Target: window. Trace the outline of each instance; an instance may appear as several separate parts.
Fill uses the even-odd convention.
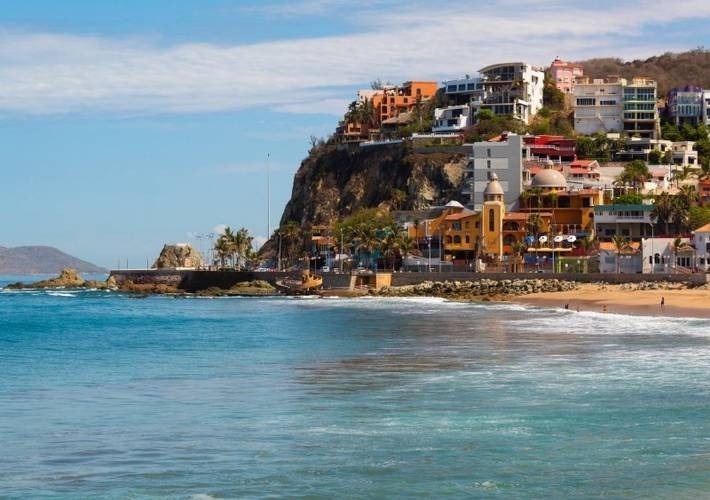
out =
[[[489,221],[488,230],[491,232],[495,231],[495,213],[494,209],[489,209]]]
[[[470,243],[470,236],[466,235],[465,238],[465,243],[468,244]]]
[[[617,104],[615,100],[600,100],[599,104],[603,106],[612,106]]]
[[[487,157],[490,158],[491,156],[491,149],[489,148],[487,148]]]
[[[577,101],[577,106],[594,106],[595,104],[595,99],[593,98],[578,98]]]
[[[459,231],[461,230],[461,223],[458,221],[452,223],[452,230]]]
[[[487,160],[487,168],[490,169],[491,169],[491,160]]]
[[[454,245],[455,244],[461,244],[461,237],[459,235],[455,235],[453,238]]]

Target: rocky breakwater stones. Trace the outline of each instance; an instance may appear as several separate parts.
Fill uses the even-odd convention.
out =
[[[116,289],[116,281],[111,276],[107,281],[89,280],[85,280],[79,275],[75,269],[69,268],[64,268],[60,273],[58,277],[40,281],[33,283],[23,283],[19,282],[8,285],[7,289],[17,289],[30,288],[37,289],[60,288],[73,288],[96,289]]]
[[[503,299],[507,297],[545,292],[559,292],[577,289],[577,283],[572,281],[566,281],[555,279],[514,279],[496,280],[483,278],[478,280],[456,281],[427,281],[414,285],[384,288],[374,294],[382,296],[396,296],[400,297],[415,296],[431,296],[455,299],[477,299],[482,300]]]

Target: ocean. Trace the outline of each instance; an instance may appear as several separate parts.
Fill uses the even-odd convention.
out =
[[[286,497],[331,498],[708,498],[710,490],[710,320],[658,318],[529,308],[508,304],[470,304],[431,299],[202,298],[134,297],[112,291],[0,291],[0,498],[165,498],[200,499]]]

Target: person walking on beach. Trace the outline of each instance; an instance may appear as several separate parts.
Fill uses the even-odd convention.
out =
[[[661,298],[660,305],[660,310],[662,311],[664,310],[664,306],[665,302],[663,295]]]

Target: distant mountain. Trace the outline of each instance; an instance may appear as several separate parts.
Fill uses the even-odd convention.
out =
[[[63,268],[70,267],[81,273],[103,273],[107,270],[100,267],[67,254],[53,247],[45,246],[25,246],[10,248],[0,246],[0,274],[52,274],[59,273]]]

